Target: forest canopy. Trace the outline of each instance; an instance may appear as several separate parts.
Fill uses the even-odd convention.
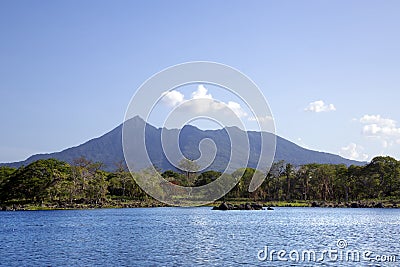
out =
[[[248,199],[252,201],[327,201],[336,203],[365,200],[400,199],[400,162],[391,157],[378,156],[364,166],[356,166],[317,164],[309,164],[297,166],[282,161],[274,163],[269,172],[265,173],[249,168],[238,170],[231,174],[239,182],[223,199]],[[53,204],[57,207],[62,207],[69,204],[83,203],[97,205],[119,201],[136,201],[141,202],[154,201],[135,183],[135,176],[143,175],[139,172],[130,174],[123,162],[116,163],[115,172],[105,172],[102,163],[79,158],[71,164],[53,159],[39,160],[17,169],[4,166],[0,168],[0,204],[5,205],[30,203],[40,205],[44,203]],[[201,186],[218,179],[221,173],[214,171],[206,171],[198,174],[194,171],[190,173],[186,170],[178,171],[169,170],[161,173],[162,177],[172,183],[183,186]],[[247,191],[252,177],[255,172],[265,176],[265,180],[259,188],[251,193]]]

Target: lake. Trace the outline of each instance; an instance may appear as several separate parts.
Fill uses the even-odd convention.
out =
[[[400,266],[400,209],[357,209],[323,208],[277,208],[272,211],[214,211],[207,207],[197,208],[150,208],[82,210],[32,211],[0,212],[0,266],[7,266],[248,266]]]

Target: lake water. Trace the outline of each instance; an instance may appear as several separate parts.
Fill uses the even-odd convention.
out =
[[[40,211],[0,212],[0,266],[7,266],[247,266],[400,266],[400,209],[346,209],[312,208],[277,208],[272,211],[214,211],[207,207],[199,208],[156,208]],[[273,251],[282,250],[280,259],[285,261],[278,261],[278,253]],[[354,253],[358,253],[362,256],[358,261]],[[312,250],[316,255],[314,260]]]

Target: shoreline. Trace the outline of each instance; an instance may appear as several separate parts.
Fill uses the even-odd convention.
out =
[[[286,201],[267,201],[233,200],[227,201],[218,201],[199,207],[208,207],[216,209],[222,204],[225,203],[229,206],[237,206],[235,207],[250,205],[258,205],[265,208],[270,207],[274,208],[277,207],[298,207],[333,208],[383,208],[388,209],[394,208],[395,209],[400,208],[400,200],[367,200],[333,203],[335,202],[313,201],[294,201],[290,202]],[[119,202],[91,203],[63,203],[59,204],[55,203],[50,203],[36,204],[28,203],[0,204],[0,211],[24,211],[47,210],[81,210],[104,209],[136,208],[174,207],[179,207],[169,205],[156,201],[132,201],[128,202]]]

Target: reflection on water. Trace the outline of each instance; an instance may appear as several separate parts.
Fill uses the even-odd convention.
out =
[[[400,210],[392,209],[340,209],[318,208],[277,208],[273,211],[213,211],[207,208],[164,208],[116,209],[60,211],[0,212],[0,244],[1,266],[96,266],[100,265],[123,266],[191,266],[195,265],[220,266],[236,266],[240,265],[257,266],[329,266],[380,265],[380,263],[362,262],[358,263],[350,262],[295,262],[259,261],[256,253],[266,247],[276,250],[309,250],[322,251],[330,248],[337,249],[337,240],[346,241],[347,250],[371,251],[378,255],[395,255],[398,263],[387,263],[383,266],[397,266],[400,261]]]

